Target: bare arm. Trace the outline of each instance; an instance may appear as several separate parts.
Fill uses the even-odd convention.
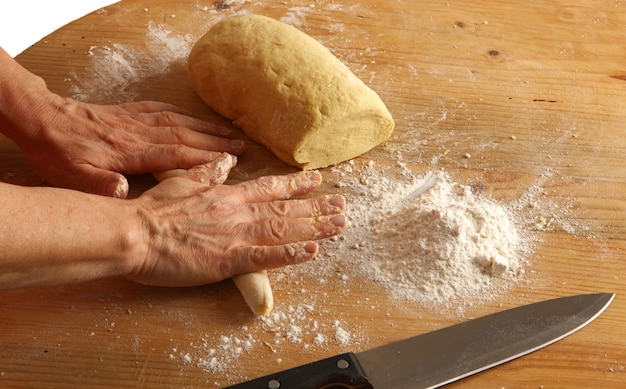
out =
[[[39,188],[24,187],[0,183],[0,259],[0,289],[63,284],[128,273],[137,259],[141,257],[141,231],[128,215],[130,211],[127,204],[121,200],[64,189],[43,187]]]
[[[191,170],[186,178],[167,179],[135,200],[123,200],[55,188],[27,188],[0,183],[0,289],[61,284],[112,276],[124,276],[141,283],[164,286],[188,286],[216,282],[238,274],[289,265],[309,260],[317,254],[318,246],[316,241],[339,233],[344,229],[346,221],[343,211],[346,201],[340,196],[325,196],[303,199],[290,198],[309,193],[319,185],[321,178],[318,172],[303,172],[286,176],[268,177],[235,185],[213,185],[218,177],[228,173],[235,162],[229,155],[223,155],[215,161],[227,160],[227,165],[212,163]]]
[[[224,138],[230,133],[229,129],[189,117],[181,110],[169,104],[156,102],[140,102],[109,106],[92,105],[61,97],[49,91],[43,79],[27,71],[0,48],[0,131],[20,146],[34,171],[53,185],[99,194],[124,198],[128,191],[128,183],[122,174],[130,174],[156,172],[177,168],[189,168],[213,160],[223,151],[236,155],[243,152],[243,142]]]

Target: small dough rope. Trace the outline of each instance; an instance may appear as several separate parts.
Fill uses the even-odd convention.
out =
[[[274,303],[273,299],[273,295],[270,282],[266,270],[234,276],[232,278],[247,304],[254,313],[258,315],[267,315],[272,311]]]

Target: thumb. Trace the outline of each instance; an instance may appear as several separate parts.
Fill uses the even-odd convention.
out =
[[[231,170],[237,164],[237,157],[227,153],[222,153],[214,160],[204,164],[196,166],[188,170],[186,174],[182,176],[182,177],[196,181],[210,186],[223,184],[226,180]]]
[[[183,169],[175,169],[163,172],[153,173],[154,177],[161,181],[174,177],[180,177],[205,184],[209,186],[223,184],[226,180],[230,171],[237,163],[237,158],[231,154],[225,153],[221,153],[216,159],[201,165],[199,165],[187,170]]]
[[[95,167],[91,165],[84,165],[80,172],[80,179],[83,179],[76,184],[77,189],[100,195],[124,199],[127,197],[129,190],[129,185],[127,179],[121,174],[111,171]]]

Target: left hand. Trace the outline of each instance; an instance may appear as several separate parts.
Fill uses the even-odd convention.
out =
[[[187,169],[213,160],[222,152],[238,155],[243,152],[243,141],[224,139],[229,133],[228,129],[192,118],[173,105],[155,102],[140,102],[109,106],[94,105],[59,96],[48,89],[44,80],[25,69],[0,48],[0,131],[15,142],[24,152],[33,170],[52,185],[103,195],[124,198],[128,195],[128,182],[122,174],[132,174],[156,172],[180,168]]]
[[[190,168],[213,160],[223,151],[237,156],[243,152],[244,146],[243,141],[226,139],[229,129],[189,117],[181,110],[170,104],[155,102],[144,102],[130,103],[113,106],[103,106],[79,102],[68,98],[62,98],[60,103],[45,106],[37,115],[39,122],[38,138],[27,145],[21,145],[33,170],[44,179],[55,185],[102,195],[124,198],[128,195],[128,182],[122,174],[135,174],[162,171],[177,168]]]

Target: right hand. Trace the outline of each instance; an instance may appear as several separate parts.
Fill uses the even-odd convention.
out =
[[[225,154],[216,160],[192,169],[185,176],[167,179],[131,202],[136,204],[143,228],[144,256],[127,277],[143,284],[162,286],[192,286],[216,282],[236,275],[303,262],[314,258],[318,250],[317,240],[338,234],[347,226],[344,213],[345,199],[339,195],[290,200],[295,196],[305,195],[317,188],[321,181],[321,174],[315,171],[301,172],[284,176],[269,176],[233,185],[220,185],[236,162],[234,157]]]

